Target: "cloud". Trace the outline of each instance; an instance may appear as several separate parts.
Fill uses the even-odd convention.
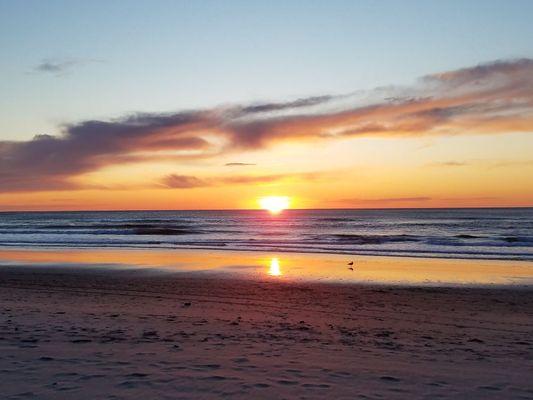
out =
[[[453,167],[472,166],[476,166],[480,168],[490,169],[494,169],[512,167],[529,167],[533,166],[533,160],[505,160],[477,159],[472,159],[467,162],[465,161],[452,161],[438,162],[427,164],[428,166],[439,167]]]
[[[437,197],[420,196],[416,197],[402,197],[380,198],[354,198],[334,200],[333,202],[348,207],[403,207],[404,205],[423,204],[427,207],[432,206],[441,202],[465,204],[469,202],[473,202],[477,203],[482,202],[493,202],[501,199],[500,197],[488,196],[454,197]]]
[[[499,200],[500,198],[501,197],[487,196],[482,196],[478,197],[460,197],[446,198],[442,198],[439,200],[450,201],[455,201],[459,202],[470,201],[484,201]]]
[[[253,175],[206,177],[199,178],[194,176],[186,175],[171,174],[164,177],[161,181],[161,186],[172,189],[189,189],[203,187],[226,185],[248,185],[273,183],[289,179],[296,180],[313,180],[319,177],[321,173],[309,173],[274,174],[268,175]]]
[[[251,163],[235,162],[229,162],[231,163],[226,163],[225,166],[253,166],[257,165],[255,163]]]
[[[165,187],[172,188],[186,189],[193,188],[210,186],[210,183],[205,180],[193,176],[179,175],[175,174],[171,174],[162,179],[162,183]]]
[[[99,121],[88,121],[64,127],[63,136],[38,135],[26,142],[0,142],[0,190],[6,191],[27,190],[50,190],[77,187],[70,179],[87,172],[96,170],[103,166],[165,157],[177,160],[181,158],[186,159],[208,149],[209,143],[200,137],[189,134],[201,121],[205,124],[206,117],[198,113],[182,113],[164,117],[156,117],[152,115],[135,115],[121,120],[105,122]],[[164,153],[170,149],[172,154]]]
[[[320,105],[336,98],[338,96],[326,95],[321,96],[317,96],[299,99],[293,101],[278,103],[261,103],[244,107],[242,108],[242,112],[246,114],[261,113],[268,112],[281,111],[289,109],[294,109],[315,106]]]
[[[460,167],[469,165],[470,164],[466,162],[456,161],[446,161],[442,162],[437,162],[430,164],[431,166],[442,167]]]
[[[62,76],[72,71],[75,67],[97,62],[100,62],[100,60],[92,59],[69,59],[59,60],[47,59],[42,61],[33,68],[33,72],[52,74],[56,76]]]
[[[394,203],[417,202],[425,202],[433,200],[431,197],[426,197],[420,196],[422,197],[411,197],[389,198],[370,198],[372,199],[364,198],[360,198],[342,199],[335,201],[340,203],[355,204],[359,205],[364,204],[387,204]]]
[[[528,167],[533,167],[533,160],[525,160],[511,161],[507,160],[509,161],[494,161],[488,164],[488,168],[490,169],[503,168],[511,167],[515,167],[519,166],[527,168]]]
[[[515,132],[530,132],[533,128],[533,60],[523,59],[512,61],[500,61],[473,68],[426,76],[410,87],[394,87],[377,89],[360,98],[360,94],[346,97],[328,97],[327,112],[303,112],[237,121],[230,122],[233,142],[245,147],[261,147],[278,140],[293,140],[315,138],[339,138],[353,136],[371,135],[390,136],[443,135],[466,133],[477,134]],[[338,109],[331,108],[338,102]]]
[[[314,96],[291,101],[183,111],[164,114],[134,114],[118,119],[105,121],[91,120],[63,126],[58,136],[38,135],[27,141],[0,141],[0,191],[56,190],[77,187],[75,181],[80,175],[112,165],[151,160],[173,160],[180,163],[193,159],[209,157],[272,146],[281,141],[333,140],[359,136],[406,137],[429,135],[482,134],[533,131],[533,59],[520,59],[495,62],[423,77],[411,86],[377,88],[371,91],[346,94]],[[57,72],[70,65],[49,63],[41,65],[41,69],[48,72]]]

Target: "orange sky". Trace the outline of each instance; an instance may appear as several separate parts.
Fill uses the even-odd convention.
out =
[[[282,195],[292,197],[292,208],[457,207],[510,206],[531,206],[533,202],[533,186],[530,182],[533,171],[533,163],[528,157],[533,145],[533,139],[529,134],[521,134],[439,137],[427,139],[412,138],[408,139],[352,139],[321,144],[320,148],[311,144],[282,145],[273,150],[246,152],[236,159],[257,161],[255,166],[225,166],[226,159],[206,160],[187,167],[183,173],[197,176],[207,181],[213,179],[204,187],[178,188],[163,187],[157,179],[174,171],[173,163],[146,163],[108,167],[76,178],[83,184],[98,187],[93,189],[15,192],[1,194],[0,207],[4,210],[94,210],[147,209],[213,209],[258,208],[257,197],[271,195]]]
[[[371,90],[357,94],[316,96],[277,103],[266,103],[184,111],[167,114],[133,114],[116,120],[84,121],[60,127],[58,135],[41,135],[29,140],[0,141],[0,210],[220,209],[257,208],[259,196],[290,196],[292,208],[367,208],[533,206],[533,60],[523,59],[497,62],[423,77],[410,86]]]

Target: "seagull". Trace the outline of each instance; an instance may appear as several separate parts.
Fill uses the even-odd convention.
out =
[[[351,261],[346,265],[352,266],[355,264],[353,263],[355,262]]]

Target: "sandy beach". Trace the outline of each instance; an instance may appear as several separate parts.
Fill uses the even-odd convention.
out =
[[[0,392],[5,399],[217,399],[221,398],[242,399],[533,399],[533,288],[529,286],[469,287],[441,287],[287,281],[214,276],[189,273],[157,273],[144,269],[65,268],[48,266],[1,266],[0,274]]]

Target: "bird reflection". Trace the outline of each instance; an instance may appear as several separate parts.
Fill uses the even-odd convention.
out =
[[[270,267],[268,271],[268,274],[272,276],[281,276],[282,274],[281,269],[280,271],[280,266],[278,258],[272,258],[270,262]]]

